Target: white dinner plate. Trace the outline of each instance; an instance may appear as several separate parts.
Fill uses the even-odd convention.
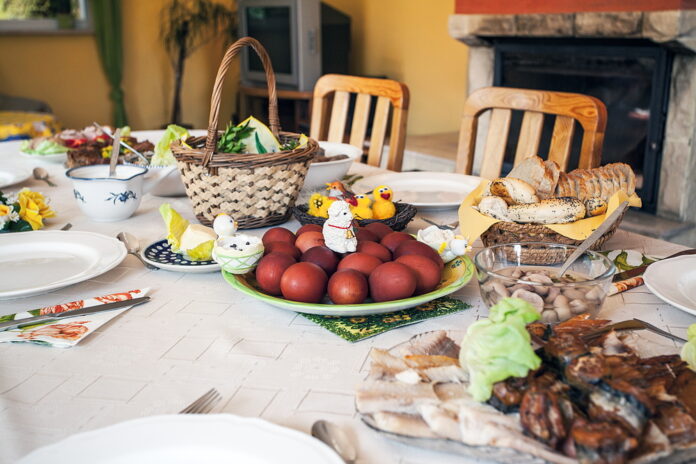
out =
[[[31,173],[28,169],[18,166],[8,165],[0,166],[0,189],[20,183],[26,180],[31,177]]]
[[[42,162],[57,164],[61,164],[67,162],[67,153],[61,153],[41,155],[37,154],[31,154],[19,151],[20,155],[25,158],[35,161]]]
[[[667,303],[696,316],[696,256],[691,255],[673,258],[656,262],[649,266],[643,276],[645,284],[651,292]]]
[[[114,268],[124,259],[127,253],[124,245],[115,238],[91,232],[77,231],[32,231],[0,234],[0,300],[41,294],[95,277]]]
[[[356,193],[372,192],[374,188],[380,185],[388,185],[394,193],[395,200],[411,204],[420,210],[434,210],[457,209],[467,195],[477,187],[483,179],[479,177],[454,173],[421,171],[416,172],[390,173],[367,177],[360,180],[353,185],[352,190]]]
[[[227,464],[231,463],[256,464],[294,463],[303,464],[343,464],[342,460],[327,446],[309,435],[255,418],[244,418],[227,414],[147,416],[146,417],[71,436],[57,443],[39,449],[22,458],[17,464],[69,463],[74,464],[151,464],[155,463],[182,464],[202,463],[209,464]]]

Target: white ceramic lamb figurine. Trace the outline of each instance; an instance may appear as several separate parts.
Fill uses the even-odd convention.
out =
[[[337,253],[355,252],[357,247],[357,239],[353,230],[353,216],[348,203],[344,201],[334,201],[328,209],[328,219],[324,222],[323,229],[323,234],[326,246]]]

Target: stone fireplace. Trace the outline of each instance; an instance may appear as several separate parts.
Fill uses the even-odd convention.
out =
[[[593,94],[582,85],[573,90],[573,82],[582,82],[577,76],[586,72],[577,63],[583,59],[600,74],[608,74],[612,66],[626,75],[644,73],[649,79],[643,84],[607,84],[603,94],[595,95],[608,105],[608,135],[613,122],[615,137],[605,138],[603,162],[618,161],[615,154],[622,151],[639,157],[634,160],[623,160],[640,165],[645,211],[664,217],[689,222],[696,222],[696,10],[680,9],[684,5],[668,0],[662,0],[670,8],[657,11],[601,11],[565,12],[586,9],[598,3],[567,0],[543,2],[520,1],[516,6],[506,2],[493,1],[481,6],[462,0],[457,0],[457,14],[450,16],[449,27],[450,35],[470,46],[467,95],[478,88],[493,85],[533,88],[542,88],[556,83],[538,78],[545,65],[550,76],[557,75],[559,87],[547,89]],[[612,85],[625,88],[632,86],[653,86],[648,93],[651,97],[627,94],[609,97]],[[608,53],[610,49],[620,51],[603,68],[596,65],[597,59],[584,51],[592,47]],[[661,2],[626,2],[612,0],[601,4],[624,9],[634,8],[651,9]],[[566,56],[574,56],[570,71],[564,74],[557,71]],[[624,103],[634,108],[613,111],[611,105]],[[481,150],[477,147],[476,167]],[[646,61],[645,54],[650,55],[653,62]],[[622,142],[626,149],[620,150]]]

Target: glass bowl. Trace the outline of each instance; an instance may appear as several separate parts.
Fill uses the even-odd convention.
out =
[[[598,314],[608,293],[616,269],[612,261],[603,255],[592,251],[586,251],[577,259],[559,280],[556,273],[566,259],[577,247],[568,245],[538,242],[527,242],[495,245],[484,249],[477,253],[474,257],[482,298],[489,308],[505,297],[518,297],[530,302],[541,313],[542,321],[550,323],[561,322],[582,313],[589,313],[592,317]]]

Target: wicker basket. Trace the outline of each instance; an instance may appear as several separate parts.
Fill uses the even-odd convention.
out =
[[[396,213],[393,217],[386,219],[366,219],[358,221],[359,226],[365,226],[371,223],[380,222],[388,226],[395,231],[402,231],[417,213],[417,209],[411,204],[396,202]],[[323,225],[326,219],[321,217],[313,216],[307,213],[308,209],[307,205],[298,205],[293,208],[293,215],[302,225],[309,224]]]
[[[290,139],[299,139],[299,134],[280,132],[275,77],[267,52],[256,39],[245,37],[237,41],[228,48],[219,67],[212,94],[207,136],[188,138],[185,145],[180,141],[175,141],[171,148],[176,159],[186,191],[198,220],[205,225],[211,225],[216,215],[222,212],[231,214],[237,220],[239,228],[245,229],[269,226],[287,221],[301,189],[309,166],[318,148],[318,143],[311,138],[304,147],[290,151],[262,154],[216,153],[217,140],[221,132],[217,130],[222,88],[225,75],[234,57],[247,45],[252,47],[259,56],[265,69],[269,98],[269,123],[271,131],[283,144]]]
[[[584,241],[572,239],[562,235],[543,225],[527,224],[522,224],[501,221],[494,224],[481,235],[481,240],[486,247],[499,244],[503,244],[519,242],[541,242],[571,245],[579,245]],[[614,223],[610,229],[600,237],[590,249],[597,251],[601,249],[605,242],[609,240],[616,231],[623,217],[623,213]]]

